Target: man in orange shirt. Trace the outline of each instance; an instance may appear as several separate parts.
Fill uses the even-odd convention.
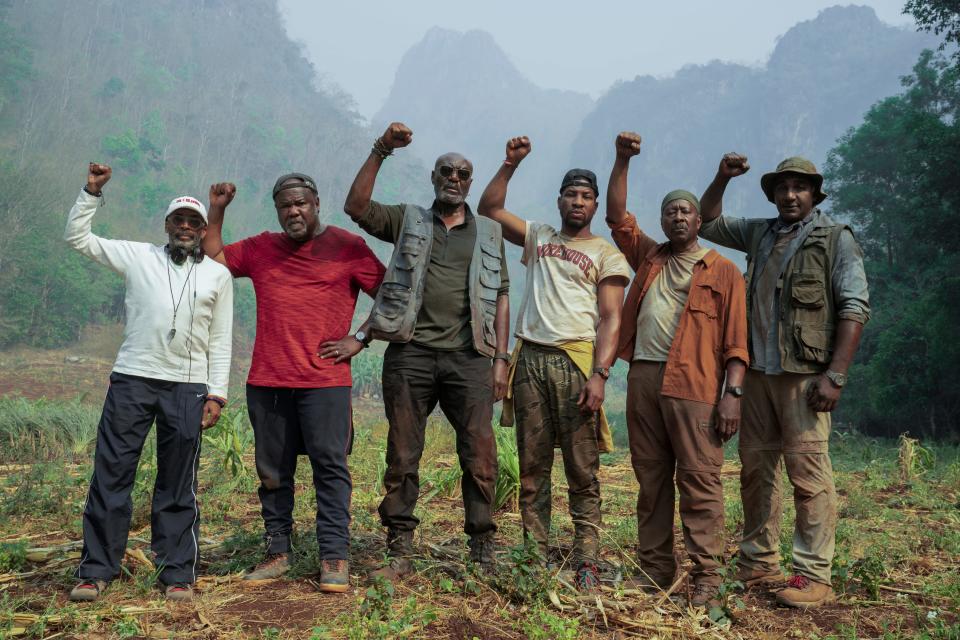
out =
[[[669,242],[659,244],[640,230],[635,217],[626,210],[628,168],[631,157],[640,153],[640,136],[626,131],[617,136],[615,163],[610,176],[607,199],[607,219],[614,241],[636,273],[624,303],[617,356],[630,362],[627,393],[627,420],[632,462],[640,488],[637,502],[639,563],[645,585],[665,589],[673,583],[676,567],[673,552],[674,472],[675,468],[685,546],[693,564],[693,606],[705,606],[714,599],[721,579],[717,569],[723,557],[723,499],[720,473],[723,460],[722,442],[733,436],[739,427],[742,383],[748,361],[744,279],[735,265],[714,250],[700,247],[697,236],[701,223],[698,198],[689,192],[677,190],[667,194],[661,205],[661,227]]]

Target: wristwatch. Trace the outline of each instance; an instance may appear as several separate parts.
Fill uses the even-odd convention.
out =
[[[610,376],[610,367],[594,367],[591,373],[599,374],[602,379],[608,380]]]
[[[364,348],[368,348],[371,341],[371,337],[362,330],[358,330],[353,336],[356,340],[362,344]]]
[[[737,398],[741,398],[743,395],[743,386],[726,386],[724,391],[724,395],[728,393],[732,395]]]
[[[826,370],[824,374],[835,386],[839,388],[843,388],[847,381],[847,376],[843,374],[829,370]]]
[[[509,364],[512,356],[508,353],[504,352],[500,352],[493,355],[493,360],[502,360]]]

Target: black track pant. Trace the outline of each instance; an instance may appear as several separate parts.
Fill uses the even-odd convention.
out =
[[[261,485],[258,491],[266,532],[267,554],[290,552],[294,502],[294,478],[299,454],[306,453],[311,463],[317,503],[316,532],[321,559],[347,559],[349,548],[350,503],[352,492],[352,482],[347,462],[352,442],[351,387],[311,388],[280,388],[256,386],[247,384],[248,409],[255,436],[255,461]]]
[[[152,548],[155,554],[161,584],[195,583],[198,558],[199,515],[196,494],[201,438],[202,411],[207,388],[205,384],[169,382],[113,372],[110,377],[110,383],[98,429],[93,474],[83,516],[84,547],[77,573],[78,578],[110,580],[117,576],[127,543],[132,507],[131,493],[142,448],[151,426],[156,420],[157,428],[157,473],[152,502]]]

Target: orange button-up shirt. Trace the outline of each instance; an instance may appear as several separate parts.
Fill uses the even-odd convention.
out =
[[[674,335],[664,373],[661,393],[665,396],[714,404],[718,401],[727,361],[736,358],[749,365],[744,278],[735,264],[711,249],[694,267],[689,295]],[[619,358],[631,362],[634,352],[638,314],[644,297],[669,256],[669,243],[659,244],[640,230],[634,215],[629,213],[620,224],[609,224],[614,241],[636,274],[625,299],[617,352]]]

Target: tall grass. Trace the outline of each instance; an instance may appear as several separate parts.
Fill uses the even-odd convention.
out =
[[[30,400],[19,397],[0,397],[0,463],[27,462],[58,459],[74,459],[88,456],[94,444],[100,412],[99,407],[82,404],[79,400],[67,401]]]

